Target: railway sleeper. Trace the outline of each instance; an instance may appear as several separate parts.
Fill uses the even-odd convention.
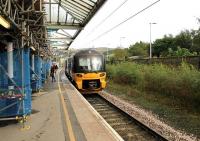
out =
[[[98,109],[94,108],[99,112],[110,111],[113,109],[109,108],[98,108],[100,109],[96,108]]]
[[[132,123],[128,123],[123,122],[119,123],[108,123],[114,128],[124,128],[131,127],[130,124]]]
[[[112,113],[114,114],[105,115],[107,114],[103,115],[100,114],[105,120],[110,119],[120,118],[121,116],[121,114],[117,113]]]
[[[110,108],[110,106],[103,104],[100,104],[96,105],[92,105],[96,108]]]
[[[109,111],[100,111],[99,113],[103,115],[112,114],[118,113],[118,112],[111,110],[107,110]]]
[[[89,102],[92,106],[97,107],[103,107],[101,106],[105,107],[103,106],[107,107],[108,105],[107,104],[95,103]]]
[[[115,118],[107,119],[106,121],[110,123],[111,122],[116,122],[124,120],[128,120],[126,118],[122,117],[119,117]]]
[[[107,120],[108,123],[114,125],[114,124],[117,125],[121,123],[121,124],[125,124],[126,123],[130,124],[133,123],[129,120],[123,119],[118,119],[114,120],[110,120],[112,121]]]

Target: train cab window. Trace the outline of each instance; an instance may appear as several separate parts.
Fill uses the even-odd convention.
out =
[[[80,58],[79,56],[78,63],[78,67],[77,65],[78,70],[85,72],[91,72],[102,71],[104,67],[103,66],[103,57],[101,56],[81,56]]]
[[[92,66],[94,71],[97,71],[102,70],[102,59],[99,57],[93,57],[91,60]]]
[[[79,68],[82,70],[91,70],[90,59],[91,58],[79,58]]]

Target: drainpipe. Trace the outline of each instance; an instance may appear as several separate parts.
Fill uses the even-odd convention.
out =
[[[34,58],[35,58],[34,54],[32,54],[32,66],[31,67],[33,72],[32,76],[32,80],[36,79],[35,78],[35,72],[33,71],[35,71],[34,67],[35,69],[34,65],[35,66]]]
[[[7,65],[8,73],[8,78],[9,76],[8,81],[8,87],[10,93],[10,90],[14,90],[14,86],[11,80],[12,80],[14,76],[13,65],[13,43],[11,42],[10,41],[7,45],[7,53],[8,65],[7,63],[8,67]]]

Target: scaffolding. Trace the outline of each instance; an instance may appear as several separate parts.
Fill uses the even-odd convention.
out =
[[[27,115],[31,114],[31,97],[32,91],[37,91],[42,88],[42,86],[45,82],[49,73],[52,58],[55,53],[53,53],[53,47],[55,42],[63,42],[66,50],[94,15],[100,8],[106,0],[0,0],[0,73],[0,120],[11,119],[22,117],[24,122]],[[62,36],[58,37],[51,36],[53,31]]]
[[[31,80],[34,75],[32,77],[31,68],[31,62],[33,62],[36,67],[35,70],[37,69],[39,76],[42,72],[37,67],[38,62],[32,60],[31,56],[33,55],[38,56],[34,58],[38,58],[40,63],[42,61],[41,56],[46,59],[48,59],[53,55],[47,42],[47,32],[45,24],[45,13],[43,5],[43,0],[0,0],[0,15],[2,19],[10,25],[8,26],[0,25],[0,48],[0,73],[1,71],[0,80],[0,120],[6,118],[10,119],[21,117],[23,118],[30,114],[31,114],[31,99],[32,89]],[[37,89],[41,89],[42,85],[41,75],[37,81],[38,86]]]

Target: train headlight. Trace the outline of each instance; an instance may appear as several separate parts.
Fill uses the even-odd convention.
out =
[[[82,77],[82,74],[76,74],[77,77]]]
[[[105,76],[105,73],[101,73],[100,76],[101,77]]]

